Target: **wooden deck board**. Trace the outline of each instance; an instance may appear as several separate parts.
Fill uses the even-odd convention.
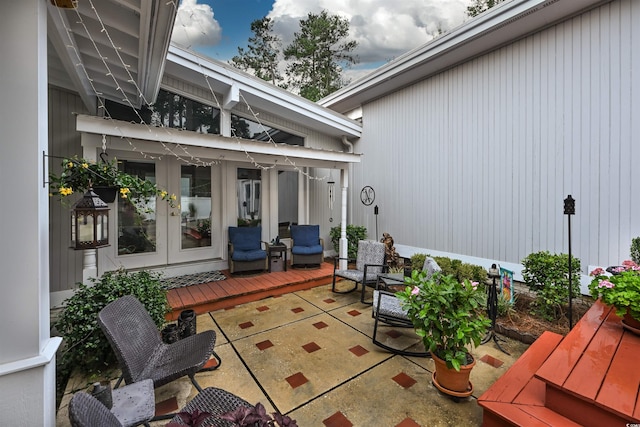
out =
[[[536,376],[546,382],[562,388],[565,382],[578,361],[591,341],[594,335],[611,311],[611,307],[608,307],[597,301],[591,308],[574,327],[537,372]]]
[[[180,311],[186,309],[193,309],[199,314],[209,311],[220,309],[268,297],[296,291],[326,284],[331,282],[333,274],[333,263],[324,262],[319,268],[299,269],[288,268],[286,272],[279,272],[244,275],[232,275],[227,271],[222,272],[227,276],[225,280],[206,283],[168,290],[167,296],[172,312],[167,315],[167,320],[171,321],[176,319]]]
[[[637,366],[638,350],[640,347],[640,338],[633,336],[629,333],[625,333],[621,340],[611,364],[597,396],[596,401],[598,404],[612,409],[625,416],[632,418],[638,419],[636,408],[640,399],[638,394],[640,381],[640,370],[635,368]]]
[[[599,391],[605,375],[618,346],[623,331],[618,322],[617,326],[615,322],[607,322],[603,323],[596,333],[583,354],[578,360],[574,368],[565,382],[564,387],[567,391],[591,400],[595,400]],[[613,311],[608,315],[616,317]]]

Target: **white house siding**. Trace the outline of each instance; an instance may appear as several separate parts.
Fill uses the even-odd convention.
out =
[[[49,150],[49,157],[48,161],[50,172],[60,173],[62,160],[58,158],[82,153],[80,141],[80,134],[75,131],[75,113],[87,113],[81,99],[77,94],[55,87],[49,87],[48,94]],[[59,248],[50,252],[50,291],[54,293],[74,288],[75,283],[82,281],[82,251],[75,251],[67,247],[70,240],[70,205],[62,203],[57,197],[50,201],[50,211],[49,243],[51,248]],[[53,301],[54,305],[59,301]],[[65,296],[60,294],[61,299]]]
[[[378,230],[390,232],[398,244],[516,263],[534,251],[545,250],[555,253],[568,252],[567,217],[563,213],[563,200],[570,193],[576,201],[576,215],[572,217],[572,253],[580,259],[584,273],[589,265],[612,265],[628,258],[631,239],[640,235],[640,199],[637,195],[640,170],[634,166],[640,153],[640,119],[640,2],[630,0],[612,2],[363,106],[363,135],[355,151],[365,153],[360,164],[354,166],[351,200],[354,224],[366,225],[372,237],[375,229],[373,206],[379,204]],[[375,188],[377,200],[368,208],[359,203],[359,190],[367,184]]]

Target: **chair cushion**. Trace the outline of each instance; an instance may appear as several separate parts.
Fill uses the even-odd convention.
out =
[[[379,314],[385,316],[389,317],[393,317],[399,320],[409,320],[407,312],[402,308],[402,303],[397,297],[386,294],[382,294],[382,298],[380,304]],[[373,310],[375,315],[377,310],[378,304],[378,299],[381,295],[379,291],[374,290],[373,295]]]
[[[319,254],[323,252],[323,248],[320,244],[305,246],[298,246],[296,240],[296,246],[292,247],[291,251],[293,254],[302,255],[310,255]]]
[[[261,250],[261,226],[255,227],[229,227],[229,241],[233,244],[234,250],[234,261],[235,259],[235,251],[246,251]]]
[[[267,252],[261,249],[247,250],[235,250],[235,246],[232,258],[233,261],[253,261],[265,259],[267,256]]]
[[[358,252],[356,262],[356,269],[363,271],[366,264],[379,265],[383,265],[385,260],[385,246],[383,243],[374,241],[364,241],[360,240],[358,244]],[[382,273],[382,267],[372,267],[367,270],[368,275],[375,273]]]
[[[301,246],[311,247],[314,246],[319,246],[319,225],[291,225],[290,228],[292,238],[294,242],[294,247]],[[318,252],[310,252],[313,253],[320,253]],[[319,249],[322,251],[322,248]]]
[[[364,274],[363,271],[355,270],[351,269],[348,269],[344,270],[335,270],[334,275],[340,277],[360,283],[362,282]]]

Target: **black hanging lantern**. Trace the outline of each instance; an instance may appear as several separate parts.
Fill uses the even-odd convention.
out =
[[[107,204],[99,198],[97,194],[93,192],[92,188],[89,188],[82,198],[74,206],[71,217],[71,247],[77,250],[91,249],[109,246],[108,235],[108,226],[109,220],[108,216],[109,208]]]

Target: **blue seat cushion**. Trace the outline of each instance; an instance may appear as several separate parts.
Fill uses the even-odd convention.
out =
[[[267,257],[266,251],[259,249],[255,250],[242,251],[234,250],[232,257],[233,260],[242,262],[262,260]]]
[[[318,254],[323,252],[323,248],[322,245],[318,244],[310,246],[298,246],[296,241],[296,246],[293,246],[291,250],[292,254],[301,255],[311,255]]]
[[[234,251],[246,251],[261,250],[261,226],[256,227],[229,227],[229,240],[233,245]],[[234,255],[234,261],[235,259],[235,253]]]
[[[301,246],[304,247],[320,247],[319,242],[319,225],[291,225],[290,229],[292,238],[294,242],[295,247]],[[320,251],[310,253],[318,253],[323,250],[321,248]],[[298,253],[297,251],[292,253]]]

